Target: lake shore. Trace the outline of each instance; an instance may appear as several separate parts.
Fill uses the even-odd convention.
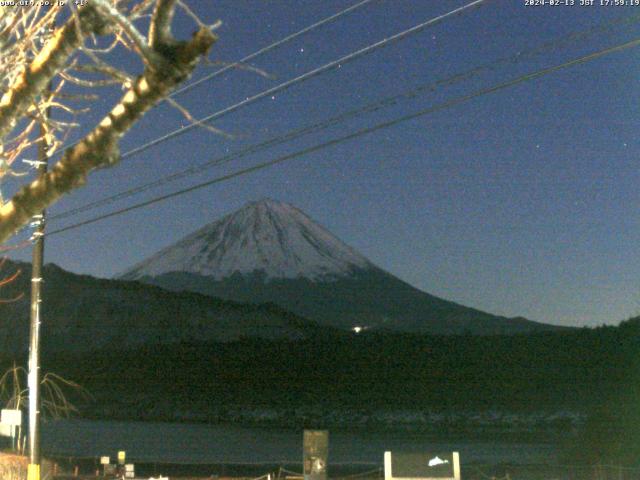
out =
[[[115,421],[98,421],[74,419],[45,423],[42,427],[42,452],[51,456],[97,459],[105,454],[114,458],[117,451],[126,450],[128,459],[135,463],[147,463],[162,462],[171,464],[286,465],[300,464],[302,456],[302,429],[255,428],[235,425],[183,423]],[[460,451],[463,463],[497,464],[502,463],[532,464],[536,463],[557,464],[559,445],[554,442],[505,441],[494,438],[474,440],[460,436],[456,438],[445,438],[419,432],[393,431],[334,431],[329,429],[331,465],[381,465],[384,452],[388,450],[438,451]]]

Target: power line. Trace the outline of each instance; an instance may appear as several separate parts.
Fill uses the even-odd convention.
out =
[[[198,86],[204,82],[219,76],[231,69],[241,65],[283,45],[284,44],[333,21],[375,0],[363,0],[355,4],[310,25],[298,31],[272,43],[242,58],[215,71],[172,92],[168,95],[169,99],[174,97],[190,90]],[[80,143],[81,139],[61,147],[60,154]],[[160,102],[165,102],[165,98]]]
[[[589,36],[606,30],[622,22],[629,23],[640,20],[640,15],[636,15],[631,19],[627,18],[619,19],[582,31],[569,34],[545,43],[533,49],[520,52],[514,55],[503,57],[493,61],[465,71],[451,75],[445,78],[424,84],[412,89],[377,101],[308,126],[291,131],[279,136],[273,137],[263,142],[246,147],[236,152],[219,157],[181,171],[75,208],[51,216],[49,220],[56,220],[79,214],[114,202],[201,172],[208,168],[221,165],[268,148],[335,125],[352,118],[377,111],[382,108],[397,104],[402,98],[412,98],[421,94],[434,91],[437,87],[450,86],[469,79],[480,73],[493,70],[499,65],[515,63],[542,53],[559,45],[565,46],[571,41],[583,40]]]
[[[302,82],[326,72],[335,67],[352,61],[377,49],[404,38],[409,35],[416,33],[427,27],[432,26],[450,17],[461,13],[468,9],[479,6],[487,0],[476,0],[466,5],[438,16],[363,48],[351,53],[280,84],[205,117],[185,127],[177,129],[121,154],[121,160],[133,156],[161,143],[181,135],[202,124],[225,115],[260,99],[284,90],[297,83]],[[52,219],[71,215],[67,211],[52,217]]]
[[[165,141],[184,134],[202,124],[212,121],[268,96],[281,92],[296,84],[313,78],[341,65],[348,63],[387,45],[400,40],[410,35],[437,24],[450,17],[460,14],[469,9],[478,7],[488,0],[476,0],[470,3],[433,18],[372,44],[344,56],[270,88],[196,121],[186,126],[175,130],[128,151],[121,155],[122,159],[135,155]]]
[[[380,123],[374,126],[361,129],[354,132],[302,150],[225,175],[165,195],[159,196],[149,200],[58,229],[50,232],[47,236],[58,234],[141,208],[203,188],[208,186],[228,180],[309,154],[334,145],[383,129],[461,104],[481,96],[499,91],[506,88],[550,74],[562,69],[587,62],[611,53],[620,51],[640,45],[640,38],[626,43],[605,49],[558,65],[527,74],[491,87],[479,90],[470,94],[464,95],[428,108],[388,121]]]
[[[374,0],[364,0],[330,16],[281,39],[251,54],[246,56],[241,59],[218,70],[172,92],[171,97],[181,94],[194,88],[204,82],[214,78],[233,68],[237,67],[294,39],[300,36],[332,21],[365,5]]]
[[[285,89],[297,82],[304,81],[336,66],[353,60],[358,57],[348,58],[347,57],[364,55],[370,51],[363,52],[357,51],[320,68],[323,72],[312,71],[270,89],[194,122],[187,126],[175,130],[128,151],[121,155],[121,158],[127,158],[165,141],[183,134],[195,127],[231,112],[243,106],[272,94]],[[325,24],[332,20],[361,6],[367,2],[363,1],[314,24],[266,47],[216,72],[172,93],[169,98],[190,89],[200,83],[215,77],[235,65],[246,62],[249,57],[253,58],[321,25]],[[401,32],[395,36],[377,43],[398,40],[397,36],[414,33],[414,29],[420,30],[426,27],[437,23],[446,17],[460,13],[465,9],[478,6],[486,0],[479,0],[448,13],[435,18],[413,28],[408,32]],[[596,27],[575,35],[579,38],[584,35],[589,35],[597,31],[603,31],[610,28],[616,24],[631,23],[638,20],[638,15],[629,17],[621,17],[603,27]],[[63,148],[61,153],[80,142],[80,139]],[[374,44],[364,48],[378,48],[383,45]],[[570,35],[566,40],[572,40]]]

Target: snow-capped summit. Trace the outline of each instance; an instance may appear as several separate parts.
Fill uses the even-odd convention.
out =
[[[214,278],[218,280],[229,277],[237,273],[244,275],[260,273],[267,279],[292,279],[301,277],[311,280],[326,279],[347,275],[359,269],[366,269],[373,266],[368,260],[292,205],[270,199],[263,199],[248,204],[236,211],[196,231],[177,243],[162,250],[135,266],[124,274],[122,278],[135,279],[146,276],[152,277],[171,272],[186,272]]]

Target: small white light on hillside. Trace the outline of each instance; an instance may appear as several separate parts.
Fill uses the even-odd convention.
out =
[[[360,326],[356,326],[352,329],[356,334],[361,332],[364,328]]]

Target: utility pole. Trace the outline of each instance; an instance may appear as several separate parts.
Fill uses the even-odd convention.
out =
[[[30,321],[30,339],[28,385],[29,395],[29,459],[27,480],[40,480],[40,344],[40,309],[42,301],[41,290],[43,280],[42,275],[44,252],[45,213],[44,209],[40,214],[35,216],[32,224],[35,228],[33,234],[32,271],[31,282]],[[43,112],[42,124],[40,128],[41,139],[38,146],[37,172],[40,178],[47,172],[49,152],[48,132],[45,126],[50,114],[49,108]],[[51,85],[44,92],[48,96],[51,91]]]

